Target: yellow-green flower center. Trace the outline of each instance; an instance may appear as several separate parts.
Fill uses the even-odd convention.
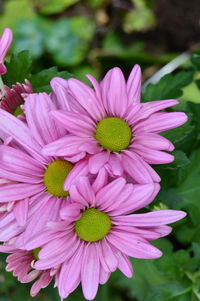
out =
[[[35,260],[39,260],[38,253],[40,252],[41,248],[39,247],[33,250],[32,251],[33,255],[35,259]]]
[[[104,149],[107,149],[115,152],[119,152],[122,150],[127,149],[130,143],[132,135],[132,132],[130,127],[127,122],[126,122],[122,119],[115,117],[110,117],[108,118],[103,119],[97,124],[96,128],[96,132],[95,137],[96,139]]]
[[[81,218],[75,223],[75,230],[78,236],[83,240],[89,242],[93,242],[98,241],[102,239],[110,232],[111,228],[111,220],[109,216],[105,213],[94,208],[90,208],[90,209],[85,210],[82,214]]]
[[[23,114],[24,114],[23,109],[22,111],[21,106],[17,106],[17,107],[14,112],[13,115],[16,116]]]
[[[45,172],[44,177],[44,183],[48,192],[49,193],[57,197],[67,197],[69,194],[69,192],[63,189],[66,178],[72,169],[73,168],[73,164],[65,160],[56,160],[51,163],[48,166]]]

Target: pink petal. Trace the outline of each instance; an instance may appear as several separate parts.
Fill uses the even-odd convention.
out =
[[[104,110],[97,98],[93,90],[82,82],[72,78],[67,81],[69,90],[68,91],[76,100],[86,111],[94,120],[100,120],[105,114]]]
[[[116,232],[112,231],[113,232],[107,235],[107,239],[111,244],[122,252],[129,256],[137,258],[145,259],[149,259],[158,258],[162,256],[162,252],[155,247],[151,245],[143,239],[139,237],[138,238],[134,235],[130,233],[130,234],[125,232],[121,233]]]
[[[76,184],[76,186],[78,190],[81,195],[87,202],[91,207],[95,206],[95,198],[94,191],[93,191],[89,181],[88,177],[80,177]]]
[[[64,184],[64,188],[67,192],[70,189],[71,185],[75,184],[77,180],[78,179],[82,176],[84,176],[88,175],[88,163],[87,159],[83,160],[82,160],[77,163],[70,172],[67,177]]]
[[[83,143],[91,142],[89,138],[77,137],[72,135],[68,135],[66,136],[61,138],[47,145],[42,149],[42,153],[47,156],[64,156],[66,157],[76,155],[80,153],[80,152],[79,148],[82,147]]]
[[[175,222],[185,217],[186,213],[182,211],[172,210],[162,210],[158,211],[155,211],[147,213],[137,214],[133,214],[126,216],[121,216],[115,217],[117,224],[122,225],[130,226],[145,227],[155,227]]]
[[[172,143],[167,139],[157,134],[151,133],[142,133],[144,134],[136,135],[132,141],[132,145],[129,147],[133,147],[136,145],[142,145],[148,147],[152,149],[158,150],[162,150],[173,151],[174,149],[174,147]]]
[[[51,115],[60,125],[71,133],[79,137],[92,137],[95,132],[95,124],[90,117],[86,116],[79,113],[72,112],[58,111],[53,111],[52,110]]]
[[[121,156],[117,156],[116,154],[111,153],[109,159],[109,166],[113,174],[113,175],[118,176],[122,176],[123,172],[123,169],[121,161]]]
[[[26,200],[21,200],[15,203],[14,210],[13,210],[16,220],[20,227],[21,226],[25,226],[26,222],[27,222],[28,210],[29,203],[29,199],[24,199]]]
[[[146,185],[135,184],[134,185],[128,184],[132,186],[128,190],[125,186],[123,195],[120,194],[116,199],[116,203],[118,204],[118,207],[113,208],[109,208],[110,213],[112,216],[130,213],[145,207],[150,203],[151,203],[160,189],[160,185],[156,183],[151,183],[153,184],[144,184]],[[126,190],[128,194],[126,195]]]
[[[180,126],[185,123],[188,119],[188,118],[185,113],[181,112],[171,112],[169,113],[164,112],[160,113],[156,113],[152,115],[146,120],[140,122],[134,127],[133,131],[136,135],[143,132],[147,132],[158,133]]]
[[[39,145],[34,139],[30,131],[24,122],[20,121],[19,119],[12,115],[1,109],[0,110],[0,129],[13,138],[22,146],[36,159],[40,162],[44,163],[48,162],[46,158],[42,156],[41,151],[41,149]]]
[[[54,120],[50,115],[50,111],[57,109],[49,97],[46,93],[38,93],[36,94],[30,94],[26,99],[25,106],[26,118],[27,122],[32,134],[38,143],[42,146],[51,142],[59,138],[65,134],[65,130],[57,126]]]
[[[36,194],[44,190],[44,185],[42,184],[32,184],[32,185],[24,183],[12,183],[14,184],[9,184],[0,186],[0,203],[3,202],[7,202],[21,200]]]
[[[88,161],[89,166],[89,170],[91,173],[96,174],[105,164],[109,159],[109,152],[105,151],[103,151],[101,152],[96,154],[90,157],[89,158],[89,163]]]
[[[116,270],[118,263],[117,259],[115,255],[108,242],[105,239],[99,242],[100,251],[99,249],[100,257],[100,261],[103,268],[108,272],[114,272]]]
[[[104,100],[104,103],[107,103],[107,113],[111,114],[114,116],[123,117],[127,110],[128,105],[128,101],[126,88],[126,84],[123,73],[122,72],[118,67],[115,67],[108,72],[104,79],[102,83],[102,87],[103,97],[107,100]],[[104,83],[105,81],[109,81],[108,82],[105,87]]]
[[[131,176],[137,183],[144,184],[151,183],[154,181],[153,180],[149,171],[146,167],[146,162],[144,165],[144,162],[142,158],[141,158],[136,154],[128,150],[129,151],[124,151],[122,157],[122,161],[123,167],[127,174]]]
[[[131,149],[145,160],[147,163],[152,164],[163,164],[170,163],[174,161],[174,156],[170,154],[160,151],[151,149],[145,146],[141,145],[134,145]]]
[[[60,215],[62,219],[67,221],[70,222],[74,221],[79,219],[81,215],[81,209],[84,209],[80,204],[76,203],[71,203],[73,204],[69,204],[65,207],[60,210]]]
[[[150,115],[154,113],[167,108],[178,104],[180,102],[177,100],[173,99],[169,99],[170,100],[151,101],[153,102],[142,103],[142,107],[140,111],[137,115],[134,122],[136,123],[137,122],[142,119],[148,118]]]
[[[62,266],[59,277],[59,283],[58,285],[59,293],[62,298],[66,298],[68,294],[75,290],[78,285],[79,285],[81,278],[80,279],[81,271],[81,263],[84,250],[84,243],[82,243],[76,251],[69,261],[65,262]]]
[[[97,192],[96,197],[96,206],[97,206],[101,209],[99,210],[104,210],[104,208],[108,208],[110,204],[114,203],[117,196],[118,196],[124,187],[126,183],[125,179],[123,178],[118,178],[102,188],[102,189]]]
[[[104,284],[107,282],[111,274],[110,272],[106,272],[101,266],[100,270],[99,283],[103,285]]]
[[[108,174],[105,168],[102,168],[97,175],[97,176],[92,185],[93,190],[96,194],[102,187],[104,187],[108,181]]]
[[[127,83],[127,91],[129,102],[130,103],[136,103],[140,102],[141,94],[141,85],[142,77],[141,70],[139,65],[135,65],[132,70],[129,76]]]
[[[49,271],[45,271],[47,272],[43,272],[39,279],[32,285],[30,293],[31,296],[34,297],[38,294],[42,287],[43,288],[44,288],[48,286],[52,279],[52,278],[49,273]]]
[[[100,267],[99,258],[97,250],[97,246],[95,242],[91,244],[87,244],[82,260],[81,275],[83,293],[85,298],[89,300],[93,300],[95,298],[98,288],[99,281]]]

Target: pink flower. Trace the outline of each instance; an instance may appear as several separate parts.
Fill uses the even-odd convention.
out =
[[[7,253],[11,253],[12,254],[8,256],[6,260],[7,264],[6,269],[7,272],[13,271],[13,275],[22,283],[27,283],[31,282],[35,280],[35,282],[32,286],[30,293],[32,297],[36,296],[42,288],[44,288],[48,286],[52,279],[54,274],[58,271],[55,269],[43,271],[36,270],[34,266],[34,262],[38,259],[37,255],[40,249],[41,248],[30,251],[28,251],[17,249],[15,249],[15,247],[7,245],[1,245],[0,247],[0,251],[3,252]]]
[[[0,106],[0,108],[16,116],[17,116],[23,113],[23,112],[21,109],[21,105],[23,105],[26,97],[30,94],[34,92],[33,91],[31,83],[27,80],[25,80],[25,81],[23,84],[19,83],[17,83],[10,88],[8,86],[4,85],[4,88],[5,94],[1,101]]]
[[[38,255],[39,259],[35,264],[36,269],[41,270],[50,269],[60,265],[60,272],[56,280],[61,298],[67,297],[81,282],[84,295],[86,299],[91,300],[95,298],[99,283],[102,284],[106,283],[111,273],[118,268],[128,277],[132,277],[133,272],[130,257],[148,259],[157,258],[163,255],[161,251],[148,242],[167,235],[171,232],[171,227],[165,225],[181,219],[186,215],[183,211],[165,210],[139,214],[128,214],[146,206],[153,200],[159,189],[159,184],[153,183],[143,185],[139,184],[126,184],[125,179],[121,178],[116,179],[112,182],[101,187],[98,191],[91,185],[87,177],[81,177],[77,183],[70,188],[70,204],[62,209],[60,214],[62,219],[61,221],[49,223],[49,231],[47,236],[42,233],[38,235],[37,240],[38,246],[44,245]]]
[[[10,28],[5,28],[5,29],[0,39],[0,75],[6,74],[7,70],[4,64],[4,59],[12,41],[12,32]]]
[[[128,175],[135,181],[142,184],[153,182],[159,182],[160,178],[149,164],[163,164],[172,162],[175,158],[167,152],[171,151],[175,148],[170,141],[159,135],[159,133],[179,126],[186,122],[187,116],[181,112],[161,112],[159,111],[175,105],[179,102],[174,99],[140,103],[141,87],[141,73],[139,65],[135,65],[126,84],[123,74],[119,68],[111,69],[106,75],[100,84],[89,74],[88,77],[94,87],[94,89],[75,79],[64,80],[56,78],[52,81],[53,97],[60,100],[64,105],[62,110],[50,112],[57,123],[69,132],[65,137],[51,143],[43,148],[44,155],[65,156],[70,160],[75,158],[81,151],[83,155],[90,154],[89,165],[89,171],[95,174],[102,166],[106,166],[114,176],[123,176]],[[68,187],[67,180],[64,186]]]
[[[41,231],[45,231],[45,226],[48,221],[53,221],[58,219],[60,210],[68,201],[68,191],[64,190],[63,186],[65,179],[69,176],[71,183],[80,175],[87,175],[88,171],[87,164],[84,159],[75,165],[68,161],[63,157],[58,159],[54,157],[42,155],[41,151],[45,144],[49,143],[65,135],[67,130],[58,127],[50,115],[50,111],[56,109],[56,105],[52,103],[50,98],[45,92],[38,95],[32,94],[27,98],[24,108],[26,115],[26,124],[14,116],[0,108],[0,130],[4,132],[7,136],[11,137],[9,145],[0,145],[0,159],[1,163],[0,168],[0,202],[2,205],[1,210],[3,215],[0,219],[0,240],[5,242],[25,229],[24,233],[19,237],[15,243],[21,248],[31,237],[35,237]],[[17,221],[18,227],[13,223],[13,219]]]

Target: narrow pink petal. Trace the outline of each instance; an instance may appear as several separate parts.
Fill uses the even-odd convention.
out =
[[[1,62],[3,60],[12,41],[12,30],[9,28],[5,28],[3,33],[0,39],[0,58]]]
[[[74,255],[66,262],[62,265],[59,277],[59,283],[58,285],[59,293],[62,298],[66,298],[68,294],[75,290],[76,288],[79,284],[81,279],[80,274],[81,276],[81,265],[84,248],[85,244],[83,242],[76,251]]]
[[[111,274],[112,273],[105,271],[101,266],[100,269],[99,283],[103,285],[104,284],[107,282]]]
[[[177,100],[173,99],[169,99],[170,100],[151,101],[153,102],[142,103],[142,107],[140,111],[135,118],[134,122],[136,123],[137,122],[142,119],[148,118],[150,115],[159,111],[167,108],[178,104],[180,102]]]
[[[129,105],[126,113],[125,119],[128,123],[130,125],[134,124],[135,119],[137,115],[139,115],[141,107],[142,107],[142,104],[138,103],[133,104]]]
[[[70,189],[71,185],[75,184],[78,178],[82,177],[80,176],[84,176],[88,175],[88,163],[87,159],[83,160],[82,160],[77,163],[76,164],[68,175],[65,181],[64,186],[64,188],[67,192]]]
[[[37,142],[42,146],[43,146],[59,138],[64,135],[66,131],[62,128],[58,127],[54,120],[50,115],[50,111],[57,109],[49,97],[46,93],[39,93],[35,94],[31,93],[26,99],[25,106],[26,118],[27,122],[32,134]]]
[[[146,163],[144,164],[145,161],[136,154],[128,150],[129,151],[124,151],[124,153],[122,155],[122,161],[123,167],[127,174],[131,176],[137,183],[144,184],[151,183],[154,181],[153,180],[149,171],[146,167]]]
[[[158,150],[162,150],[173,151],[174,149],[174,147],[172,143],[167,139],[157,134],[151,133],[142,133],[144,134],[136,135],[134,138],[130,147],[134,147],[136,145],[142,145],[148,147],[152,149]]]
[[[122,72],[118,67],[114,67],[116,68],[111,69],[105,77],[104,80],[109,82],[108,83],[105,87],[106,88],[105,90],[103,86],[104,93],[103,97],[106,98],[107,107],[108,113],[112,114],[114,116],[123,117],[127,110],[128,105],[128,101],[126,88],[126,84],[123,73]]]
[[[93,86],[96,94],[97,99],[100,100],[101,100],[101,89],[99,84],[96,79],[92,76],[88,74],[85,76],[89,79]],[[104,117],[103,113],[101,117],[101,118]],[[105,113],[103,110],[104,113],[105,115]],[[103,107],[101,108],[103,109]]]
[[[88,177],[80,177],[76,184],[76,186],[79,192],[91,207],[95,206],[95,197],[94,192],[89,181]]]
[[[84,209],[82,205],[81,207],[81,204],[77,203],[71,203],[73,204],[69,204],[65,207],[60,210],[60,215],[62,219],[67,221],[71,222],[75,220],[78,220],[80,218],[81,214],[81,209]]]
[[[140,102],[141,94],[141,85],[142,77],[141,70],[139,65],[134,65],[134,66],[129,76],[127,83],[127,91],[129,103],[136,103]]]
[[[72,135],[66,135],[66,136],[59,139],[55,141],[50,143],[47,145],[42,149],[42,153],[46,156],[71,156],[76,155],[80,153],[79,147],[80,147],[85,143],[89,142],[91,140],[87,140],[90,138],[77,137]]]
[[[89,300],[93,300],[95,298],[98,288],[99,280],[100,266],[98,253],[97,248],[97,244],[95,243],[90,243],[92,244],[88,244],[85,248],[85,251],[82,259],[81,276],[82,287],[83,291],[84,297]]]
[[[115,202],[116,197],[118,196],[124,187],[126,183],[125,179],[123,178],[118,178],[102,188],[102,189],[97,192],[96,197],[96,206],[97,206],[102,210],[104,210],[104,208],[108,208],[113,202]]]
[[[174,112],[166,113],[168,112],[163,112],[161,113],[157,113],[153,114],[147,119],[138,123],[133,129],[133,133],[138,134],[144,132],[159,133],[180,126],[185,123],[188,119],[188,118],[185,113],[181,112]]]
[[[109,159],[109,152],[105,151],[103,151],[101,152],[96,154],[90,157],[89,160],[88,165],[89,163],[89,171],[94,174],[96,174],[105,164]]]
[[[57,240],[56,238],[56,240],[45,245],[45,249],[46,249],[48,245],[49,249],[50,247],[49,254],[51,253],[51,256],[47,257],[36,262],[35,265],[36,269],[43,270],[56,267],[71,257],[79,247],[80,243],[80,241],[79,240],[75,240],[75,241],[66,235],[65,239],[61,239],[63,240],[63,245],[59,244],[60,248],[61,246],[63,247],[58,249]],[[52,252],[51,251],[51,244],[54,248]],[[41,249],[40,253],[42,251]]]
[[[147,163],[152,164],[163,164],[170,163],[174,161],[174,156],[170,154],[160,151],[148,148],[148,147],[141,145],[135,145],[130,149],[132,150],[144,159]]]
[[[3,202],[7,202],[21,200],[36,194],[40,192],[44,189],[44,185],[40,184],[32,184],[32,185],[24,183],[12,183],[14,184],[9,184],[0,186],[0,203]]]
[[[95,132],[95,124],[91,118],[85,115],[80,114],[80,113],[71,112],[59,111],[53,111],[52,110],[51,115],[60,125],[71,133],[79,137],[92,137]]]
[[[29,241],[35,237],[37,237],[40,233],[45,231],[46,229],[47,231],[47,223],[50,221],[54,221],[58,220],[60,215],[60,211],[62,208],[62,204],[64,203],[62,200],[46,193],[42,196],[42,201],[40,206],[32,213],[30,209],[29,216],[29,220],[24,233],[23,232],[24,240],[24,244],[29,244]],[[42,212],[42,214],[40,217],[40,221],[39,223],[37,222],[39,213]]]
[[[101,250],[99,253],[101,252],[100,261],[104,269],[108,272],[114,272],[116,270],[118,263],[117,259],[113,251],[108,242],[105,239],[99,242],[99,246]]]
[[[116,202],[119,206],[114,208],[110,207],[108,211],[113,210],[109,213],[113,216],[130,213],[145,207],[150,203],[152,202],[156,195],[159,191],[160,187],[160,185],[156,183],[151,183],[153,184],[147,184],[143,185],[137,184],[131,185],[130,183],[131,187],[129,189],[129,193],[128,193],[126,198],[122,195],[121,194],[116,198]],[[128,189],[125,186],[124,190],[124,194],[125,196],[125,194]]]
[[[51,281],[52,280],[52,276],[51,278],[49,271],[45,271],[47,272],[43,272],[39,279],[32,285],[30,293],[31,296],[34,297],[38,294],[41,289],[47,287]]]
[[[92,185],[93,190],[96,194],[102,187],[104,187],[108,181],[108,173],[105,168],[102,168],[97,175],[97,176]]]
[[[41,151],[41,149],[39,145],[34,139],[28,127],[24,123],[14,116],[1,109],[0,110],[0,130],[4,131],[5,133],[13,138],[22,146],[36,159],[40,162],[44,163],[48,162],[46,158],[42,156]]]
[[[19,225],[20,226],[25,226],[26,222],[27,222],[28,210],[29,203],[29,199],[24,199],[26,200],[21,200],[15,203],[13,211],[17,222]]]
[[[103,108],[97,98],[94,92],[91,88],[80,81],[72,78],[67,81],[69,90],[68,89],[69,92],[76,100],[86,111],[94,120],[100,120],[105,114]]]
[[[117,156],[115,153],[111,153],[109,159],[109,166],[113,174],[113,175],[118,176],[122,176],[123,172],[123,169],[121,161],[121,156]]]
[[[107,240],[115,247],[125,254],[132,257],[144,259],[149,259],[158,258],[162,256],[162,252],[155,247],[151,245],[146,241],[138,236],[138,239],[135,235],[123,232],[124,233],[120,233],[112,231],[107,237]]]
[[[121,272],[127,277],[129,278],[133,277],[133,267],[131,262],[128,256],[120,252],[116,249],[115,248],[115,253],[117,257],[118,261],[118,267]]]
[[[126,216],[121,216],[115,217],[117,224],[122,225],[132,226],[141,227],[155,227],[172,223],[177,221],[185,217],[186,213],[182,211],[174,210],[161,210],[159,211],[155,211],[147,213],[137,214],[133,214]]]
[[[54,77],[51,81],[50,83],[52,90],[53,88],[53,93],[52,97],[53,99],[56,98],[56,102],[58,109],[69,111],[71,111],[71,108],[69,100],[69,96],[67,92],[67,81],[63,79],[58,77]]]
[[[1,145],[0,148],[0,152],[1,168],[5,168],[7,171],[11,171],[18,174],[34,178],[42,175],[43,177],[44,172],[44,168],[42,164],[27,154],[23,151],[14,148],[9,146]],[[14,165],[13,162],[13,157],[14,159]]]

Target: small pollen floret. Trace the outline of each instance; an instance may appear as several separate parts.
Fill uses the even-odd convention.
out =
[[[110,232],[111,228],[111,220],[109,216],[105,213],[94,208],[90,208],[90,209],[85,210],[82,214],[81,218],[75,223],[75,230],[78,236],[83,240],[89,242],[93,242],[98,241],[102,239]]]
[[[45,172],[44,177],[44,183],[48,192],[49,193],[55,196],[60,197],[67,197],[69,194],[69,192],[64,190],[63,188],[66,178],[72,169],[73,168],[73,164],[65,160],[55,160],[49,164]]]
[[[122,119],[115,117],[108,117],[110,118],[105,118],[103,119],[97,124],[95,137],[96,139],[104,149],[107,149],[115,152],[119,152],[125,149],[127,149],[130,143],[132,136],[132,132],[130,127],[127,122]]]

